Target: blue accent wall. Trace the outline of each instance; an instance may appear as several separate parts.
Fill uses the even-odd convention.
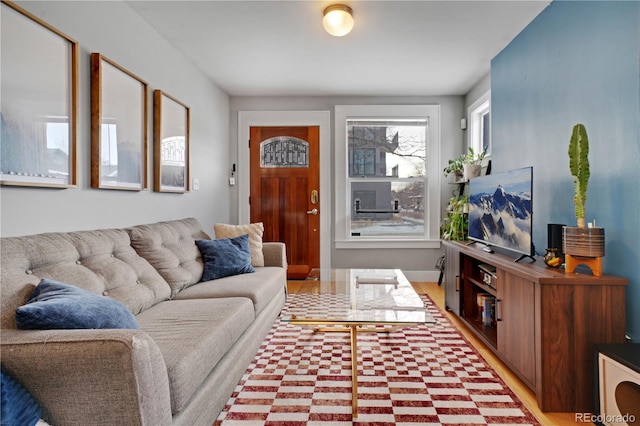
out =
[[[634,342],[640,342],[640,1],[554,1],[493,60],[491,69],[493,168],[496,172],[532,165],[534,170],[533,207],[533,239],[537,252],[543,255],[547,242],[547,223],[575,224],[572,177],[569,170],[568,145],[573,125],[577,123],[585,124],[590,143],[591,176],[587,193],[586,221],[605,228],[606,252],[603,261],[604,273],[626,277],[630,281],[626,292],[627,332]]]

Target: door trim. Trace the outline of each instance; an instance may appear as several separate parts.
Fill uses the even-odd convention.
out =
[[[249,154],[249,129],[253,126],[320,126],[319,140],[320,147],[320,209],[323,213],[320,218],[320,268],[331,268],[331,239],[334,232],[331,221],[333,214],[332,208],[331,179],[331,161],[330,157],[331,137],[330,111],[238,111],[238,224],[248,224],[250,220],[249,196],[250,192]]]

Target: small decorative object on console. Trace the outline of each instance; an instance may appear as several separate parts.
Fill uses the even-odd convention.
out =
[[[557,252],[558,248],[547,248],[543,259],[545,264],[550,267],[556,268],[562,265],[563,262],[561,257],[560,256]]]

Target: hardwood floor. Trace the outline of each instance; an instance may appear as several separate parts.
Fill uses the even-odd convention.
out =
[[[428,294],[432,299],[445,313],[451,322],[458,327],[464,335],[487,361],[501,378],[512,390],[538,420],[542,425],[547,426],[555,425],[560,426],[581,424],[575,421],[575,413],[542,413],[538,407],[535,397],[532,391],[517,378],[485,345],[470,332],[465,325],[460,322],[456,316],[445,310],[444,293],[444,289],[435,283],[425,282],[415,282],[411,283],[418,293],[424,294]],[[298,289],[302,281],[288,281],[288,285],[289,291],[294,292]]]

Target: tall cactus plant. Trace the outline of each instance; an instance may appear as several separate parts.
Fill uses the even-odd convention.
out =
[[[590,173],[588,157],[589,149],[588,138],[584,124],[576,124],[573,128],[568,151],[570,162],[570,171],[573,177],[574,185],[574,194],[575,214],[577,221],[577,225],[580,229],[585,227],[585,213],[586,195]]]

